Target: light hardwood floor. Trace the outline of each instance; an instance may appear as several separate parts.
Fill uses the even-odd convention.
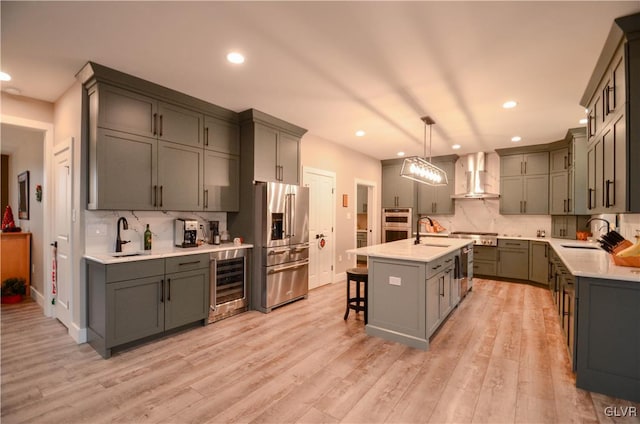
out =
[[[476,279],[474,289],[431,341],[430,351],[424,352],[365,335],[361,313],[356,319],[353,310],[344,322],[344,282],[313,290],[307,298],[266,314],[250,312],[120,352],[105,361],[88,344],[76,345],[58,321],[44,317],[35,302],[2,306],[1,375],[1,423],[49,423],[160,422],[166,423],[289,422],[380,422],[403,423],[426,422],[615,422],[604,414],[605,406],[636,406],[640,412],[640,405],[576,389],[549,291],[527,285]],[[637,417],[614,419],[624,423],[640,422]]]

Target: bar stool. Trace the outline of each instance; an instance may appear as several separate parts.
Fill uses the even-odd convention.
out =
[[[348,317],[349,313],[351,309],[355,310],[357,314],[360,311],[364,311],[364,323],[367,324],[368,309],[367,307],[368,273],[368,268],[359,267],[357,268],[351,268],[346,271],[347,278],[346,285],[346,311],[344,317],[345,321]],[[356,293],[355,297],[351,297],[351,281],[356,282]],[[364,292],[361,296],[361,282],[364,286]]]

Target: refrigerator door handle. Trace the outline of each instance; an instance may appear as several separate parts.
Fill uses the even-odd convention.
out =
[[[290,233],[291,231],[290,226],[291,222],[290,215],[290,196],[289,194],[285,194],[284,215],[283,223],[284,227],[284,233],[283,238],[287,238],[290,237]]]
[[[289,206],[290,222],[290,237],[295,237],[296,219],[296,205],[295,194],[290,194]]]

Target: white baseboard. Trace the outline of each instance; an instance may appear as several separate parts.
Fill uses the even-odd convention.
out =
[[[44,311],[44,304],[45,300],[43,295],[33,287],[31,287],[30,290],[30,296]]]
[[[78,344],[86,343],[87,341],[87,329],[78,327],[75,323],[71,323],[71,325],[68,329],[68,333],[76,342]]]
[[[340,272],[342,273],[338,273],[334,274],[334,283],[337,282],[347,281],[346,280],[346,272]]]

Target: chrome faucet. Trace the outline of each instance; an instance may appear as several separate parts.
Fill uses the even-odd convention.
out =
[[[606,220],[601,218],[593,217],[595,218],[590,218],[586,223],[585,225],[588,229],[590,223],[595,220],[599,220],[605,222],[606,224],[606,229],[608,234],[610,231],[610,223]]]
[[[120,231],[120,224],[122,221],[123,230],[128,230],[128,223],[125,217],[120,217],[117,222],[117,236],[116,241],[115,252],[122,252],[122,245],[123,245],[130,242],[131,241],[123,241],[121,240]]]
[[[425,216],[418,216],[417,225],[416,238],[414,242],[416,245],[420,244],[420,224],[424,218],[428,220],[430,225],[433,226],[433,222],[431,218],[429,216],[423,215]]]

